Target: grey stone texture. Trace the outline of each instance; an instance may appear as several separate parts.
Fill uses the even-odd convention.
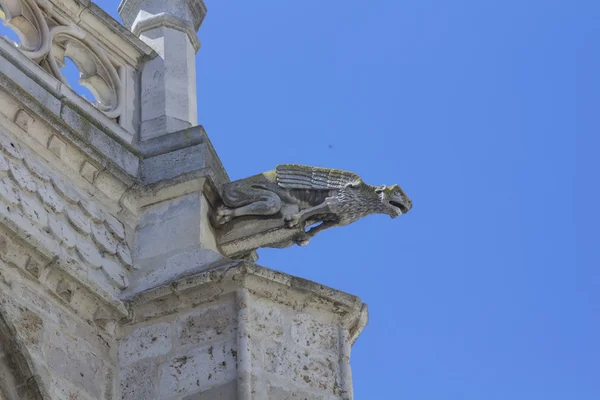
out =
[[[131,299],[136,319],[123,327],[123,336],[120,340],[119,360],[124,382],[131,382],[132,370],[151,365],[159,365],[158,372],[152,372],[160,384],[154,387],[154,398],[215,398],[219,392],[232,399],[294,398],[298,396],[319,399],[352,399],[351,378],[349,371],[349,347],[355,334],[362,330],[365,309],[359,299],[313,283],[296,278],[245,262],[226,264],[162,287],[143,292]],[[144,382],[146,375],[140,373],[139,380]]]
[[[351,399],[350,348],[367,322],[367,307],[356,297],[234,258],[257,259],[247,241],[256,242],[254,221],[240,222],[237,230],[217,230],[209,221],[222,199],[221,189],[230,180],[196,115],[195,55],[200,45],[196,33],[207,11],[202,0],[124,0],[119,11],[134,35],[89,0],[0,0],[9,25],[29,41],[30,46],[17,46],[0,38],[0,399],[106,400],[111,399],[242,399]],[[70,88],[57,66],[65,56],[74,57],[99,97],[95,103],[85,100]],[[296,233],[274,218],[269,229],[282,240],[293,240]]]
[[[119,7],[119,12],[124,22],[144,42],[159,55],[145,65],[141,77],[142,112],[141,125],[141,139],[146,140],[197,125],[196,72],[195,55],[201,45],[196,34],[206,14],[206,8],[201,0],[124,0]]]

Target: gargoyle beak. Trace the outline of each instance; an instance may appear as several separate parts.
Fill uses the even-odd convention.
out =
[[[390,204],[396,208],[403,214],[407,213],[410,209],[409,207],[402,203],[394,201],[390,201]]]
[[[389,204],[395,208],[397,212],[397,216],[408,213],[412,207],[412,202],[410,199],[406,198],[401,198],[403,199],[395,199],[390,201]]]

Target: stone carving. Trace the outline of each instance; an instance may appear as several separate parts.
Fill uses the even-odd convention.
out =
[[[87,39],[85,33],[76,28],[56,27],[51,30],[52,44],[48,60],[51,69],[55,76],[61,80],[64,84],[68,84],[60,69],[65,66],[65,58],[71,59],[80,71],[80,78],[79,83],[89,89],[93,94],[96,100],[95,106],[102,111],[110,118],[117,118],[121,113],[122,104],[121,85],[119,76],[115,68],[100,48],[96,46]]]
[[[69,85],[61,72],[61,68],[65,66],[65,58],[70,58],[80,71],[81,77],[79,83],[89,89],[94,95],[96,99],[95,106],[110,118],[118,118],[122,112],[123,98],[121,80],[115,67],[102,49],[90,41],[85,32],[74,26],[65,26],[57,21],[46,16],[37,3],[48,6],[45,1],[25,0],[0,0],[0,6],[5,12],[6,19],[5,24],[11,27],[17,34],[22,42],[18,46],[22,53],[36,62],[57,78],[64,84]]]
[[[398,185],[377,187],[365,184],[359,176],[353,173],[340,170],[288,164],[278,166],[273,170],[244,179],[225,184],[222,189],[223,206],[218,207],[212,218],[214,227],[223,227],[233,220],[234,226],[236,219],[248,220],[247,216],[259,219],[270,216],[280,215],[284,222],[284,228],[301,230],[301,235],[295,235],[290,241],[262,244],[258,247],[286,247],[293,244],[305,245],[318,233],[329,228],[347,225],[371,214],[386,214],[394,218],[406,213],[412,208],[412,202]]]
[[[25,55],[32,59],[36,60],[48,53],[51,42],[49,28],[43,14],[37,4],[34,0],[0,0],[0,5],[4,11],[6,20],[5,24],[11,27],[19,37],[21,41],[19,48]]]

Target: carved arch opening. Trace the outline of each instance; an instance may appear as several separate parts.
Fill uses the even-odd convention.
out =
[[[3,23],[9,27],[20,38],[17,46],[20,51],[58,79],[64,84],[72,87],[77,92],[77,85],[71,85],[61,71],[66,65],[66,59],[71,60],[78,70],[79,78],[78,84],[86,88],[94,97],[92,104],[110,118],[114,119],[120,116],[123,108],[124,96],[119,70],[120,66],[113,62],[106,52],[83,31],[69,21],[65,21],[52,11],[52,5],[44,0],[0,0],[0,15]]]
[[[32,372],[31,364],[26,355],[25,351],[21,349],[15,338],[14,330],[10,326],[0,311],[0,400],[45,400],[37,378]]]
[[[20,39],[18,46],[23,53],[34,60],[38,59],[47,53],[49,42],[49,28],[43,14],[34,0],[0,0],[0,8],[2,8],[3,23],[13,30]]]
[[[16,46],[17,46],[21,39],[20,38],[13,28],[9,26],[6,22],[6,13],[3,9],[0,0],[0,40],[3,39]]]
[[[66,66],[66,59],[71,60],[80,72],[79,84],[87,88],[93,95],[96,101],[94,105],[110,118],[115,118],[120,115],[123,103],[120,78],[116,68],[100,48],[87,39],[86,35],[77,28],[60,26],[51,29],[52,43],[48,60],[51,70],[55,76],[65,84],[70,85],[60,70]]]

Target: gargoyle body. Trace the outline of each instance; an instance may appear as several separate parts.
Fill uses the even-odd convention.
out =
[[[223,225],[235,218],[245,216],[269,216],[277,214],[285,203],[296,205],[299,211],[290,215],[282,215],[288,228],[302,227],[306,234],[295,242],[300,245],[306,244],[316,234],[328,228],[347,225],[371,214],[386,214],[393,218],[408,212],[412,206],[412,202],[398,185],[377,187],[365,184],[359,176],[353,173],[340,170],[289,164],[276,166],[276,169],[244,179],[228,183],[222,189],[223,206],[217,209],[213,220],[217,226]],[[307,231],[306,228],[319,223]]]

